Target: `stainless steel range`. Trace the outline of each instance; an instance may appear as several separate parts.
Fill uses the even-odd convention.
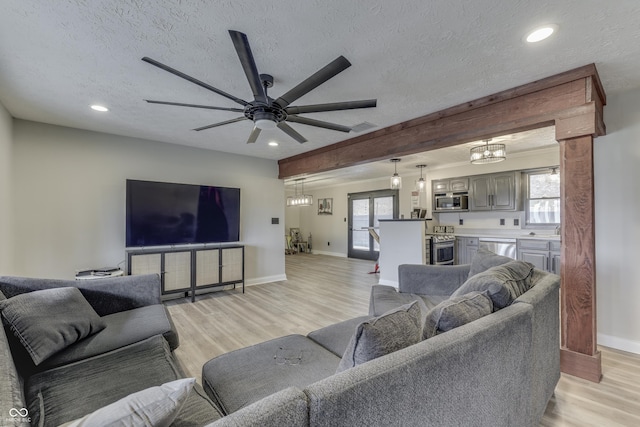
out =
[[[455,258],[455,236],[444,234],[436,234],[431,236],[431,248],[430,252],[431,256],[431,265],[453,265]]]

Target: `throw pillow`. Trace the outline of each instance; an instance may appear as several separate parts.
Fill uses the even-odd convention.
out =
[[[359,324],[344,353],[336,372],[339,372],[412,345],[421,341],[422,331],[422,311],[418,301],[414,301],[375,318],[367,320]]]
[[[30,355],[35,365],[39,364],[55,353],[86,337],[103,329],[107,326],[85,299],[79,289],[71,287],[64,287],[35,291],[18,295],[0,302],[0,309],[3,319]]]
[[[477,252],[474,256],[471,262],[468,278],[470,278],[478,273],[483,272],[492,267],[504,264],[514,260],[509,257],[498,255],[484,248],[479,248]]]
[[[133,393],[113,403],[99,409],[81,418],[61,425],[63,427],[116,426],[114,425],[131,427],[140,426],[151,426],[158,427],[169,426],[177,416],[186,401],[195,382],[195,378],[187,378],[174,381]]]
[[[442,302],[428,312],[423,332],[423,338],[427,339],[439,333],[448,331],[478,319],[493,312],[493,304],[489,296],[487,291],[481,292],[475,291],[461,296],[452,297]]]
[[[474,291],[487,292],[493,303],[495,310],[503,308],[509,305],[517,298],[531,288],[531,276],[534,268],[533,264],[522,261],[512,260],[505,264],[490,268],[483,272],[477,274],[470,278],[450,296],[454,297],[466,294]]]

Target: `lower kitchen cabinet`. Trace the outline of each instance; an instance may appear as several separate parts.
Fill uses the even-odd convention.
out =
[[[456,237],[456,247],[457,245],[456,256],[457,254],[456,264],[469,264],[477,252],[479,239],[476,237]]]
[[[558,274],[560,273],[560,241],[550,241],[534,239],[517,239],[517,246],[518,259],[532,264],[538,269]]]

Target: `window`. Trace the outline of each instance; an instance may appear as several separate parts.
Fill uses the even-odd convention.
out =
[[[535,227],[556,226],[560,224],[560,176],[557,172],[557,168],[529,171],[524,173],[526,187],[525,192],[525,217],[526,226]]]

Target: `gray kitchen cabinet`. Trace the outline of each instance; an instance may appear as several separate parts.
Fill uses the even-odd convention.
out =
[[[456,253],[457,255],[456,264],[466,264],[471,263],[471,261],[477,252],[478,250],[478,238],[474,237],[456,237]]]
[[[556,274],[560,274],[560,247],[561,243],[558,241],[551,241],[532,239],[517,239],[517,247],[518,259],[533,264],[536,268]]]
[[[560,275],[561,260],[561,256],[560,252],[561,248],[561,243],[558,241],[550,241],[550,271],[555,274]]]
[[[469,190],[469,178],[465,177],[457,177],[455,178],[446,179],[440,180],[436,180],[432,181],[432,186],[433,194],[439,193],[456,192],[464,192]]]
[[[548,252],[541,252],[529,250],[518,250],[518,256],[521,261],[528,262],[532,264],[537,268],[544,271],[548,271],[549,257]]]
[[[513,211],[518,209],[520,194],[519,188],[520,182],[520,172],[507,172],[501,173],[474,176],[470,177],[469,211]]]

